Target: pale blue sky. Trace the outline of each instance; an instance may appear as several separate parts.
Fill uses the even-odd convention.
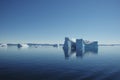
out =
[[[119,38],[120,32],[120,0],[0,0],[0,42],[3,43],[14,43],[25,42],[44,43],[50,43],[48,42],[54,43],[59,42],[63,43],[65,35],[71,38],[82,38],[86,40],[96,40],[100,42],[98,43],[120,43],[120,36]]]

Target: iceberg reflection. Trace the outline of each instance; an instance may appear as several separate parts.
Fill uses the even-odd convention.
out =
[[[64,53],[65,57],[65,59],[70,59],[68,58],[74,54],[76,54],[76,58],[77,57],[83,58],[85,55],[86,54],[98,54],[98,47],[94,48],[87,48],[79,50],[75,50],[68,48],[67,49],[63,48]]]
[[[63,47],[65,58],[66,59],[67,59],[73,54],[76,52],[75,49],[71,49],[67,48],[68,49],[64,48]]]

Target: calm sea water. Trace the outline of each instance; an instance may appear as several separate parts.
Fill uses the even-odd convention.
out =
[[[97,50],[87,50],[83,52],[79,53],[66,51],[63,50],[62,47],[57,48],[55,47],[41,47],[35,48],[37,47],[21,48],[17,48],[17,46],[9,46],[6,48],[0,48],[0,80],[120,80],[120,46],[99,46]]]

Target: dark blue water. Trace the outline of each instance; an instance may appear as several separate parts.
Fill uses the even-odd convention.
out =
[[[15,46],[10,46],[6,48],[0,48],[0,80],[120,80],[120,46],[100,46],[99,45],[98,50],[87,50],[83,52],[79,53],[74,52],[76,51],[71,52],[67,52],[62,49],[62,47],[57,48],[53,47],[41,47],[35,48],[37,47],[22,48],[18,48]]]

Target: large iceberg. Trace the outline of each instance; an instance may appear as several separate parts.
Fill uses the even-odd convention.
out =
[[[81,39],[76,39],[76,42],[74,42],[67,37],[65,37],[65,39],[63,47],[64,49],[68,49],[72,50],[75,49],[77,51],[82,51],[80,50],[84,51],[86,49],[93,49],[98,47],[98,43],[99,42],[95,41],[92,42]]]
[[[79,57],[79,56],[82,57],[85,53],[89,52],[96,53],[98,52],[98,43],[99,42],[95,41],[92,42],[81,39],[76,39],[76,42],[71,40],[67,37],[65,37],[65,39],[64,43],[63,48],[65,55],[65,57],[69,57],[72,53],[76,52],[76,56]]]

